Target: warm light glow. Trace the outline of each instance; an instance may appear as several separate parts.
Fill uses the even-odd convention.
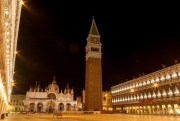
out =
[[[130,92],[134,92],[134,88],[133,90],[132,88]]]
[[[5,22],[5,25],[8,26],[8,24],[9,23]]]
[[[159,85],[157,84],[155,82],[154,87],[157,87]]]
[[[169,113],[173,113],[172,109],[170,109]]]
[[[7,11],[5,11],[5,14],[9,14],[9,12]]]
[[[23,5],[24,3],[22,0],[21,4]]]

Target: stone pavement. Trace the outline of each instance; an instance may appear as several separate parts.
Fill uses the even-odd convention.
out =
[[[53,118],[52,114],[42,114],[38,115],[18,115],[10,116],[6,117],[3,121],[180,121],[180,116],[162,116],[144,115],[137,115],[119,114],[63,114],[63,117],[61,118]],[[0,120],[1,121],[2,119]]]

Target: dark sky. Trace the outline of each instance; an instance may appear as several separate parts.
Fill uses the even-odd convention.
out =
[[[85,52],[86,40],[90,27],[93,15],[95,16],[95,20],[101,37],[102,49],[103,90],[109,90],[110,87],[120,83],[138,76],[144,72],[146,74],[156,71],[162,68],[162,64],[169,66],[174,65],[174,60],[178,60],[180,63],[180,30],[179,7],[168,3],[131,3],[95,2],[87,0],[83,2],[63,2],[59,0],[26,0],[25,4],[22,8],[17,49],[19,53],[16,57],[15,74],[14,79],[17,83],[13,90],[14,95],[16,93],[25,94],[27,90],[29,90],[30,85],[34,86],[36,81],[40,83],[43,89],[52,82],[52,77],[55,76],[60,89],[64,90],[67,83],[80,95],[80,91],[85,88]]]

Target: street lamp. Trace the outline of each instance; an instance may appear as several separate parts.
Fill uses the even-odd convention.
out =
[[[159,86],[158,85],[157,83],[153,83],[155,84],[153,85],[155,88]]]
[[[134,89],[131,89],[130,92],[133,93],[134,91]]]
[[[12,86],[16,86],[14,85],[16,84],[14,80],[12,80]]]

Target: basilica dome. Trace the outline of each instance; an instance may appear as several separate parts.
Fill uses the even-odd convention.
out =
[[[55,92],[53,91],[58,92],[59,92],[59,88],[56,82],[56,79],[54,75],[52,83],[48,85],[47,89],[49,92],[51,91]]]

